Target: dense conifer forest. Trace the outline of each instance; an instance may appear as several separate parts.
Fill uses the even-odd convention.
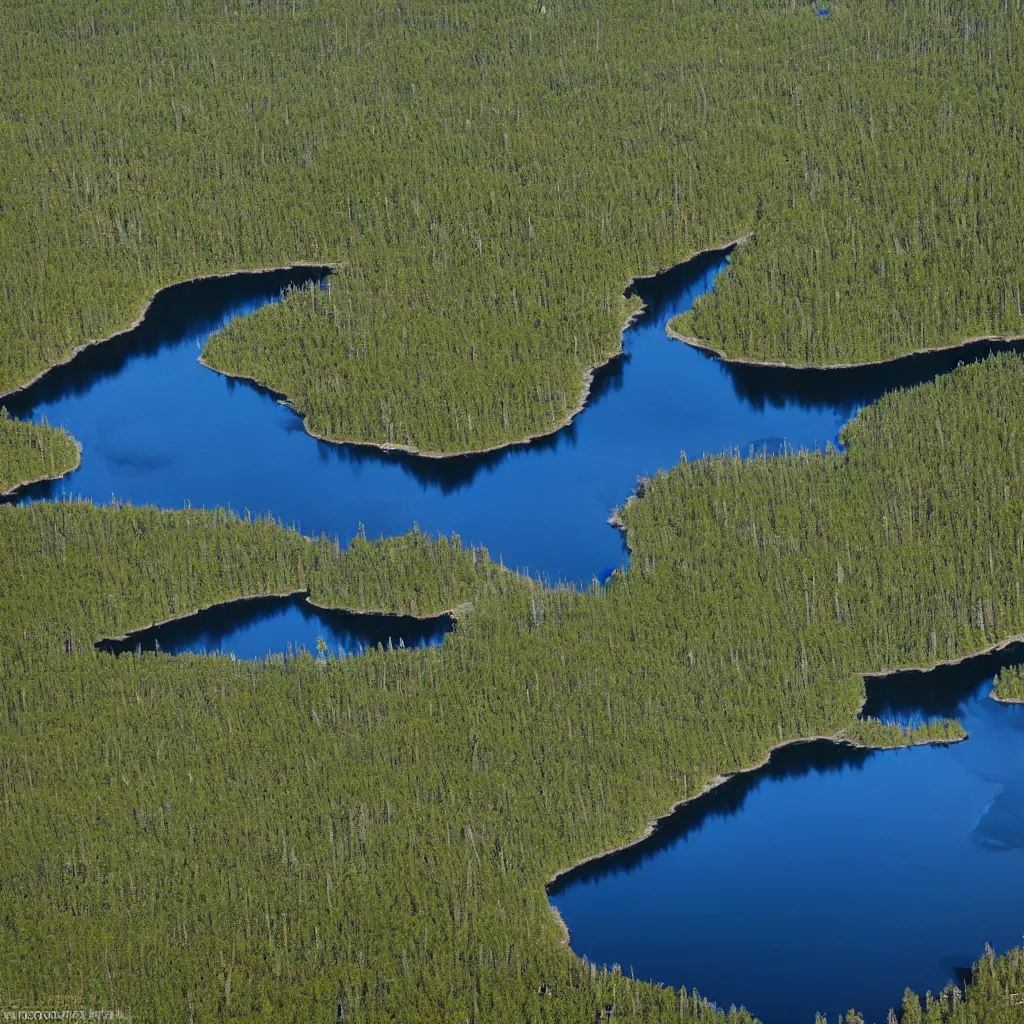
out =
[[[753,231],[717,290],[696,312],[694,333],[730,355],[808,364],[873,360],[982,335],[1021,334],[1022,286],[1019,151],[1024,99],[1024,22],[1020,0],[830,3],[827,17],[794,0],[661,0],[366,4],[327,0],[11,1],[0,8],[0,181],[0,395],[134,319],[157,287],[197,275],[313,260],[338,268],[329,302],[304,294],[237,327],[208,353],[211,363],[288,393],[318,432],[443,451],[483,448],[555,428],[580,402],[587,368],[619,351],[627,281]]]
[[[545,890],[558,871],[638,839],[646,824],[729,774],[761,766],[775,746],[816,737],[875,747],[965,740],[958,721],[904,728],[861,717],[865,675],[960,658],[1024,634],[1024,361],[1008,353],[865,408],[843,433],[844,451],[700,460],[644,480],[618,514],[632,554],[629,569],[583,591],[518,577],[455,537],[307,538],[268,518],[73,502],[0,506],[0,1010],[67,1005],[128,1010],[136,1021],[754,1022],[753,1014],[577,958]],[[203,361],[284,393],[317,435],[447,453],[483,449],[553,430],[579,408],[590,370],[620,350],[628,281],[742,237],[728,273],[674,329],[732,357],[805,365],[868,362],[977,337],[1024,335],[1020,151],[1024,104],[1022,0],[867,0],[816,8],[793,0],[590,0],[361,3],[333,0],[9,0],[0,9],[0,396],[135,320],[157,288],[195,276],[308,262],[334,266],[326,289],[303,288],[212,337]],[[440,647],[343,656],[307,651],[250,662],[223,655],[105,654],[96,642],[232,599],[299,592],[325,607],[427,616],[453,610],[458,624]],[[967,989],[892,996],[900,1024],[1019,1024],[1024,1018],[1024,953],[981,950]],[[0,418],[0,493],[74,468],[80,448],[66,430]],[[995,696],[1024,700],[1021,668],[1001,672]]]
[[[951,984],[938,994],[927,993],[923,998],[907,989],[897,1012],[890,1010],[887,1024],[943,1024],[1015,1024],[1022,1019],[1020,989],[1024,976],[1024,954],[1018,949],[998,959],[989,948],[973,967],[971,979],[966,988],[966,999],[963,991]],[[864,1024],[863,1016],[851,1010],[836,1024]],[[819,1015],[816,1024],[833,1024]]]
[[[39,480],[57,478],[74,469],[79,463],[80,449],[78,443],[62,428],[53,429],[46,424],[34,424],[11,419],[4,408],[0,407],[0,495],[15,490],[21,485]]]
[[[885,723],[872,719],[862,719],[844,731],[844,738],[853,744],[874,748],[894,748],[926,743],[945,743],[958,742],[969,737],[966,731],[959,722],[949,719],[930,721],[911,726],[903,726],[893,723]]]
[[[1024,666],[1013,666],[1000,671],[995,683],[994,695],[997,699],[1009,702],[1024,702]]]
[[[1,717],[0,888],[0,984],[6,999],[43,1005],[59,996],[92,1005],[130,1007],[136,1019],[335,1020],[340,1002],[347,1020],[589,1021],[611,1006],[621,1020],[704,1020],[714,1015],[698,998],[585,963],[566,948],[544,888],[557,870],[638,837],[645,823],[725,774],[759,765],[776,744],[817,735],[875,741],[859,718],[866,673],[928,664],[987,648],[1024,628],[1024,449],[1020,444],[1024,360],[1004,355],[868,407],[845,431],[846,452],[690,462],[643,484],[621,513],[632,552],[631,568],[599,589],[549,589],[495,566],[484,551],[418,534],[341,549],[329,538],[310,540],[266,520],[244,521],[225,513],[59,503],[0,508],[0,669],[7,713]],[[424,614],[457,607],[459,623],[440,648],[374,651],[359,657],[295,656],[248,663],[221,656],[106,655],[94,641],[226,599],[306,589],[320,605]],[[931,1002],[927,1021],[1012,1022],[1024,964],[1018,952],[998,962],[983,957],[966,1003],[950,994]]]

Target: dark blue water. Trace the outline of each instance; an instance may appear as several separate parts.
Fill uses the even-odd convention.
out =
[[[573,950],[597,963],[618,963],[640,977],[693,988],[721,1005],[744,1004],[767,1024],[814,1021],[815,1011],[827,1012],[830,1021],[853,1006],[881,1024],[890,1006],[898,1007],[905,987],[938,992],[949,980],[959,981],[989,942],[999,951],[1020,944],[1024,930],[1024,707],[1001,705],[987,697],[999,666],[1024,660],[1024,647],[957,666],[870,681],[866,715],[902,722],[952,715],[962,720],[971,738],[953,746],[870,752],[818,740],[777,750],[765,768],[737,777],[674,813],[644,842],[561,877],[550,895],[570,930]]]
[[[115,654],[138,650],[147,651],[160,650],[171,654],[190,653],[219,653],[245,659],[264,658],[269,655],[297,653],[306,650],[318,656],[338,657],[358,654],[373,647],[418,647],[439,645],[454,626],[454,619],[448,615],[422,619],[408,616],[361,614],[317,607],[309,603],[303,595],[268,597],[229,602],[186,617],[133,633],[122,640],[103,640],[96,646]]]
[[[824,446],[859,407],[894,388],[913,386],[1001,347],[986,343],[861,369],[800,371],[729,364],[665,337],[665,323],[710,289],[729,257],[718,251],[633,286],[647,310],[624,334],[624,353],[597,372],[587,407],[573,424],[544,439],[483,455],[438,460],[316,441],[305,434],[300,419],[263,388],[226,378],[196,363],[207,336],[234,318],[280,298],[285,287],[323,279],[323,268],[245,275],[177,286],[159,294],[141,326],[90,350],[4,403],[13,415],[64,425],[83,443],[82,466],[63,480],[29,487],[20,500],[46,500],[68,495],[177,508],[187,504],[268,513],[307,532],[349,541],[363,523],[369,536],[399,534],[417,523],[427,532],[457,533],[522,571],[585,583],[625,563],[621,537],[606,518],[635,488],[637,478],[708,453]],[[988,668],[977,678],[955,680],[946,696],[973,734],[966,745],[869,754],[820,743],[787,748],[759,773],[737,778],[674,816],[650,841],[563,879],[553,896],[572,930],[574,948],[598,962],[619,962],[645,977],[697,987],[723,1004],[744,1002],[770,1024],[812,1019],[816,1008],[835,1013],[857,1004],[879,1019],[907,985],[936,988],[977,957],[986,939],[1001,949],[1019,941],[1024,925],[1022,713],[984,700]],[[448,624],[334,618],[295,599],[235,603],[131,638],[115,649],[218,650],[249,658],[327,642],[332,651],[354,652],[385,637],[410,645],[439,642]],[[916,694],[890,679],[873,713],[896,721],[951,712],[927,707],[934,678]]]
[[[361,446],[320,443],[305,433],[300,419],[263,388],[223,377],[196,362],[207,336],[233,318],[279,298],[284,287],[324,277],[315,267],[178,285],[159,294],[141,327],[87,351],[28,390],[2,400],[12,414],[63,425],[83,443],[82,467],[62,480],[30,487],[23,500],[75,496],[178,508],[186,505],[267,512],[309,534],[325,533],[347,543],[363,523],[369,537],[400,534],[417,523],[425,532],[459,533],[465,541],[487,546],[494,558],[527,573],[586,583],[625,563],[622,536],[606,519],[635,489],[637,477],[675,466],[684,450],[691,459],[707,453],[821,446],[832,440],[857,408],[893,387],[917,384],[992,349],[980,344],[953,354],[913,358],[863,370],[801,371],[728,365],[665,336],[664,324],[712,287],[729,258],[718,251],[633,286],[648,310],[624,335],[625,353],[598,371],[588,405],[573,424],[544,439],[484,455],[437,460]]]

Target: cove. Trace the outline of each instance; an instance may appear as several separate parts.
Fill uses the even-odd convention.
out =
[[[570,930],[572,949],[598,964],[619,963],[627,974],[696,989],[720,1005],[743,1004],[767,1024],[813,1021],[817,1010],[833,1021],[852,1006],[864,1012],[866,1021],[884,1024],[889,1006],[898,1007],[905,987],[937,992],[950,980],[960,982],[989,941],[999,952],[1019,944],[1024,930],[1024,706],[999,704],[987,696],[999,667],[1024,661],[1024,644],[948,666],[869,679],[865,714],[904,724],[947,715],[961,719],[971,737],[958,745],[872,752],[821,740],[779,748],[764,768],[736,776],[662,820],[651,836],[634,846],[574,869],[549,886],[549,897]]]
[[[319,607],[309,602],[304,593],[232,601],[209,608],[192,615],[133,632],[124,638],[102,640],[95,646],[111,654],[159,650],[169,654],[196,653],[218,653],[244,659],[297,654],[303,649],[318,654],[318,640],[323,639],[331,656],[356,655],[378,646],[411,648],[439,645],[454,626],[454,618],[448,614],[429,618],[352,612]]]
[[[544,438],[489,453],[441,459],[317,441],[305,433],[300,418],[264,388],[222,376],[196,362],[206,338],[233,318],[280,299],[286,287],[324,279],[328,269],[314,267],[202,280],[161,291],[137,328],[86,350],[27,389],[1,399],[12,415],[64,425],[83,444],[82,466],[62,479],[29,486],[19,497],[23,502],[81,496],[104,504],[112,499],[169,508],[222,506],[272,515],[310,535],[325,534],[347,544],[363,524],[368,536],[403,534],[415,524],[428,533],[459,533],[465,542],[486,546],[494,559],[530,575],[587,585],[627,562],[621,534],[606,521],[634,490],[638,478],[706,453],[823,446],[838,439],[838,431],[858,408],[892,389],[920,383],[965,362],[983,358],[997,346],[985,343],[862,369],[799,370],[731,364],[665,336],[665,324],[709,290],[728,263],[729,249],[705,253],[667,272],[635,281],[629,290],[647,303],[645,311],[623,334],[624,352],[596,371],[587,405],[570,425]]]

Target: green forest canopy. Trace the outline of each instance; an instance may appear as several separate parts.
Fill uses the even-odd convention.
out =
[[[35,424],[11,419],[4,408],[0,405],[0,496],[25,484],[45,479],[58,478],[78,466],[81,446],[62,428],[52,428],[46,423]]]
[[[0,181],[0,394],[133,320],[156,288],[197,275],[315,260],[337,265],[333,302],[317,310],[269,310],[212,351],[211,362],[286,390],[324,432],[445,451],[481,448],[552,429],[578,406],[586,369],[616,353],[627,308],[621,294],[629,279],[754,231],[713,297],[699,305],[695,333],[731,355],[811,364],[872,360],[981,335],[1022,334],[1021,125],[1024,121],[1024,17],[1020,0],[830,3],[828,18],[793,0],[643,0],[376,4],[318,0],[122,0],[15,2],[0,7]]]
[[[624,511],[633,567],[601,591],[547,590],[495,567],[482,551],[416,534],[348,549],[226,514],[64,504],[0,508],[0,677],[4,693],[0,982],[7,1000],[131,1007],[136,1019],[323,1019],[400,1020],[578,1021],[614,1004],[617,1019],[694,1021],[714,1016],[697,998],[593,968],[564,948],[543,887],[555,870],[635,837],[644,823],[719,774],[759,764],[774,743],[823,733],[878,743],[900,739],[857,719],[865,673],[979,651],[1022,630],[1024,363],[1006,356],[867,409],[847,431],[848,453],[684,465],[652,481]],[[391,6],[304,0],[102,0],[90,5],[52,0],[0,8],[0,181],[0,394],[133,320],[156,288],[194,275],[317,259],[337,265],[329,302],[306,292],[233,328],[209,347],[209,362],[283,388],[327,433],[448,451],[483,447],[553,428],[577,406],[586,369],[618,350],[628,279],[753,231],[714,293],[689,318],[696,334],[731,355],[806,363],[872,360],[981,334],[1021,334],[1020,0],[836,5],[825,19],[803,4],[687,0]],[[303,589],[328,606],[424,613],[462,606],[458,628],[440,649],[243,663],[220,657],[104,656],[93,641],[230,598]],[[1018,1022],[1024,957],[981,958],[966,1002],[929,1000],[927,1021]],[[0,422],[1,484],[70,469],[78,448],[66,434]]]
[[[1024,556],[1024,360],[1004,355],[866,408],[845,432],[846,452],[689,463],[647,482],[622,513],[632,551],[631,568],[604,588],[550,590],[497,567],[479,550],[417,534],[340,550],[329,539],[308,540],[269,521],[242,522],[225,513],[63,503],[0,508],[0,670],[7,705],[0,722],[2,758],[0,985],[8,998],[37,1004],[68,997],[90,1005],[129,1006],[137,1018],[334,1020],[339,999],[353,1020],[579,1021],[612,1004],[622,1020],[700,1020],[712,1013],[693,997],[594,968],[564,947],[544,887],[556,870],[637,837],[644,823],[722,774],[755,766],[780,742],[855,728],[867,672],[926,664],[980,650],[1022,631]],[[231,597],[297,590],[326,605],[426,613],[472,603],[442,647],[319,661],[311,655],[249,663],[223,657],[101,654],[93,641]],[[997,963],[984,958],[968,1002],[933,1002],[930,1020],[998,1024],[1019,1019],[1007,993],[1020,991],[1024,959],[1017,952]]]
[[[1024,666],[1017,665],[1004,668],[1000,672],[996,680],[994,695],[1000,700],[1008,702],[1024,702]]]

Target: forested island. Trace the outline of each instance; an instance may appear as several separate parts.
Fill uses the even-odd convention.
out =
[[[577,957],[545,890],[560,871],[639,840],[645,825],[785,746],[814,738],[870,748],[963,742],[967,730],[951,716],[908,725],[865,716],[865,676],[965,659],[1024,635],[1024,360],[1008,351],[854,410],[837,447],[686,456],[615,499],[629,565],[583,588],[519,575],[472,540],[420,531],[342,544],[248,509],[132,506],[113,493],[98,504],[55,491],[21,500],[24,484],[62,477],[80,462],[73,426],[0,415],[0,576],[0,750],[0,1012],[68,1007],[129,1012],[136,1021],[755,1021],[757,1013]],[[218,330],[197,356],[213,371],[254,381],[304,416],[305,430],[355,459],[347,442],[445,457],[501,448],[552,433],[584,409],[597,369],[621,353],[621,330],[642,308],[629,282],[742,239],[719,283],[673,330],[731,358],[796,366],[858,364],[1024,332],[1020,153],[1024,19],[1019,2],[812,5],[770,0],[359,5],[338,0],[45,1],[3,6],[0,174],[0,395],[10,399],[55,366],[137,322],[160,288],[209,275],[307,264],[332,271]],[[106,653],[97,643],[235,599],[302,592],[321,607],[425,617],[456,611],[456,626],[440,646],[336,655],[324,647],[249,661],[222,654]],[[892,1018],[903,1024],[1010,1024],[1024,1019],[1022,950],[976,949],[970,978],[939,993],[894,992]],[[1000,672],[993,696],[1021,701],[1021,669]]]
[[[1020,703],[1024,702],[1024,669],[1020,666],[1014,666],[1000,672],[995,684],[994,695],[1000,701]]]

